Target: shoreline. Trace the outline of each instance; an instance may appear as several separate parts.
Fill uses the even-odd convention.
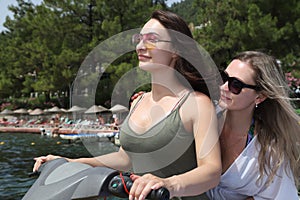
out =
[[[106,138],[111,142],[117,146],[120,146],[119,139],[119,130],[115,130],[96,127],[92,127],[83,129],[68,128],[62,127],[45,127],[41,126],[37,127],[21,127],[7,126],[5,127],[0,127],[0,133],[13,133],[11,134],[18,133],[39,134],[43,136],[55,137],[59,137],[62,139],[68,140],[69,142],[70,143],[75,140],[83,138],[96,138],[100,141],[101,138]]]
[[[0,133],[29,133],[40,134],[49,132],[51,133],[60,135],[61,134],[74,134],[87,133],[91,134],[108,133],[117,132],[117,130],[113,130],[97,128],[76,129],[72,128],[56,127],[41,127],[43,126],[37,127],[20,127],[10,126],[6,126],[4,127],[0,127]]]

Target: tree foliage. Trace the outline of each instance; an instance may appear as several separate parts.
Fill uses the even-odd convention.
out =
[[[119,32],[133,28],[140,27],[146,20],[154,9],[165,7],[164,1],[156,2],[149,0],[138,0],[134,1],[128,0],[65,0],[59,1],[49,0],[45,0],[38,6],[24,0],[18,0],[18,6],[9,6],[9,10],[13,13],[13,18],[7,17],[5,24],[7,30],[1,33],[0,49],[0,54],[1,58],[0,65],[1,70],[0,75],[1,79],[0,84],[0,98],[28,96],[34,92],[42,93],[46,94],[46,101],[49,100],[51,94],[57,94],[68,93],[81,64],[90,51],[102,41]],[[101,97],[109,100],[109,95]]]
[[[5,24],[6,30],[0,33],[0,99],[11,97],[16,98],[30,97],[33,93],[43,93],[47,102],[51,96],[56,95],[60,102],[65,104],[60,107],[67,107],[68,103],[60,99],[68,96],[77,73],[80,67],[87,56],[98,44],[120,32],[140,27],[148,20],[152,11],[156,9],[168,9],[181,15],[190,25],[196,40],[208,51],[218,66],[223,67],[227,64],[231,57],[238,52],[246,50],[264,49],[280,59],[284,70],[291,73],[295,78],[299,78],[300,45],[299,41],[300,31],[300,2],[296,0],[288,0],[284,1],[276,0],[187,0],[174,4],[170,7],[166,6],[166,0],[45,0],[39,6],[25,0],[17,0],[18,6],[10,6],[9,10],[13,13],[13,18],[7,17]],[[134,53],[129,53],[118,59],[108,67],[105,75],[99,82],[96,94],[97,103],[102,104],[110,100],[110,96],[114,86],[122,75],[136,66],[137,62]],[[97,74],[90,74],[89,80],[97,79]],[[107,51],[107,57],[112,56]]]
[[[197,19],[194,33],[196,38],[211,54],[215,61],[219,66],[224,67],[233,55],[240,51],[251,50],[264,50],[281,60],[284,69],[289,71],[295,68],[295,62],[300,58],[299,27],[300,2],[295,0],[279,1],[281,0],[228,0],[224,1],[212,0],[195,0],[193,3],[193,8],[198,10],[197,14]],[[299,69],[299,61],[297,65]]]

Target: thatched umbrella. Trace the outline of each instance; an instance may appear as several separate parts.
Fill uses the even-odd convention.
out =
[[[31,119],[37,119],[37,122],[35,123],[39,123],[43,121],[41,120],[43,120],[40,116],[44,114],[44,111],[42,109],[38,108],[37,108],[33,110],[28,114],[34,117]]]
[[[73,118],[74,120],[77,119],[78,114],[80,119],[81,117],[82,119],[82,113],[86,111],[87,109],[83,107],[81,107],[74,105],[76,106],[72,106],[69,110],[66,111],[69,113],[73,113]]]
[[[4,109],[0,114],[3,115],[12,115],[15,113],[9,109]]]
[[[63,112],[67,112],[67,110],[63,108],[59,109]]]
[[[60,113],[65,112],[56,106],[53,107],[47,110],[47,112],[52,113]]]
[[[99,105],[100,106],[94,105],[92,106],[87,110],[86,109],[85,114],[93,114],[106,111],[108,111],[110,110],[104,107]]]
[[[37,108],[35,109],[28,114],[32,115],[40,115],[44,113],[44,111],[39,108]]]
[[[118,113],[127,112],[128,110],[128,108],[122,105],[118,104],[115,105],[109,109],[112,113]]]
[[[122,123],[123,119],[124,120],[128,113],[129,109],[126,107],[122,105],[118,104],[115,105],[109,109],[113,114],[113,118],[117,116],[117,117],[119,121],[119,123]]]
[[[29,112],[25,109],[24,108],[20,108],[18,109],[17,109],[13,111],[15,114],[16,115],[21,119],[24,117],[27,121],[28,120],[28,116]]]
[[[74,105],[76,106],[72,106],[69,110],[66,111],[69,112],[75,112],[75,113],[79,112],[83,112],[87,110],[86,108],[81,107]]]
[[[29,113],[26,109],[22,108],[12,111],[17,114],[22,114],[20,115],[24,114],[24,115]]]

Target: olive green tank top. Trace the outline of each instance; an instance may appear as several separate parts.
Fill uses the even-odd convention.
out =
[[[159,177],[164,178],[184,173],[191,170],[197,166],[195,146],[193,133],[186,131],[180,117],[179,110],[182,105],[189,96],[190,92],[187,92],[179,101],[170,113],[161,121],[142,134],[135,133],[130,127],[128,121],[135,109],[143,98],[143,96],[140,98],[122,124],[120,131],[120,142],[123,149],[124,149],[131,159],[133,168],[132,167],[133,173],[140,174],[150,173]],[[200,199],[199,196],[195,197],[181,198],[184,199]]]

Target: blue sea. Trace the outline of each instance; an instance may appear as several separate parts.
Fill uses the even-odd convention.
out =
[[[34,162],[33,158],[42,155],[53,154],[72,158],[85,157],[92,157],[91,153],[86,149],[83,143],[79,140],[69,143],[69,141],[56,137],[56,138],[44,136],[38,134],[24,133],[0,133],[0,200],[18,200],[22,198],[37,178],[35,177],[28,177],[29,173],[31,173]],[[109,141],[101,141],[101,151],[99,155],[110,152],[117,151],[117,147]]]

